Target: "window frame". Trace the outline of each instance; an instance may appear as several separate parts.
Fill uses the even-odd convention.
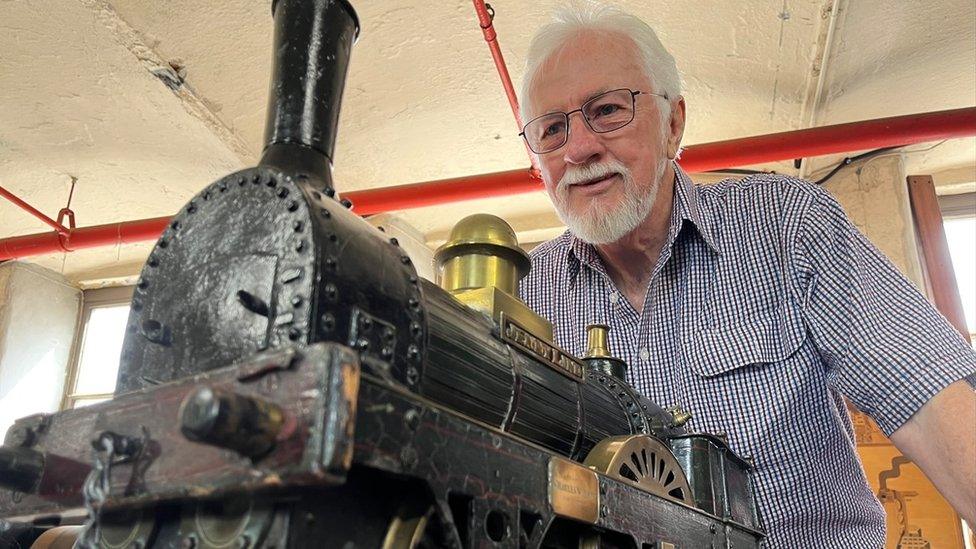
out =
[[[115,393],[76,393],[75,389],[78,381],[81,354],[92,311],[101,308],[130,304],[134,290],[134,285],[83,290],[82,295],[82,305],[79,311],[79,319],[72,344],[70,359],[64,382],[60,410],[72,409],[78,401],[89,400],[100,398],[111,398]]]

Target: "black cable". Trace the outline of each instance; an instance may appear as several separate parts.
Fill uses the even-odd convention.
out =
[[[873,157],[905,146],[906,145],[900,145],[898,146],[885,147],[876,149],[851,157],[846,157],[828,173],[823,177],[813,183],[818,186],[823,184],[845,167],[855,162]]]

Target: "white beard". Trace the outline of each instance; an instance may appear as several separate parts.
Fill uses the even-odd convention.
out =
[[[646,192],[639,189],[629,169],[619,161],[613,160],[598,164],[576,167],[570,165],[557,185],[554,194],[553,201],[558,215],[576,237],[589,244],[602,244],[615,242],[638,227],[648,216],[656,200],[667,164],[666,160],[662,159],[659,164],[653,181]],[[617,173],[623,180],[623,202],[614,210],[606,210],[596,202],[586,204],[582,211],[570,211],[569,200],[570,186],[576,183],[599,179]]]

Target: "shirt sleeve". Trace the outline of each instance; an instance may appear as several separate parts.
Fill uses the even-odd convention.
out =
[[[976,354],[961,336],[910,282],[852,225],[835,199],[822,189],[814,188],[816,200],[805,214],[793,247],[794,285],[803,307],[808,331],[825,362],[831,385],[850,399],[860,409],[871,416],[888,436],[896,431],[930,399],[949,384],[967,377],[972,385],[976,379]]]

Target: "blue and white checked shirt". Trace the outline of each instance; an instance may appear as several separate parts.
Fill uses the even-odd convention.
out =
[[[825,190],[801,180],[775,175],[759,175],[697,187],[676,165],[675,196],[669,234],[651,278],[643,310],[638,311],[617,291],[594,249],[567,233],[532,250],[531,273],[522,281],[520,291],[525,302],[554,324],[556,343],[579,356],[585,352],[585,324],[609,324],[611,352],[630,364],[629,379],[636,389],[663,406],[679,404],[694,413],[690,430],[727,434],[730,445],[738,454],[754,457],[756,493],[770,547],[883,547],[885,538],[885,514],[867,482],[856,453],[852,426],[842,395],[871,416],[889,436],[934,395],[954,381],[976,373],[976,354],[927,301],[851,224],[836,201]]]

